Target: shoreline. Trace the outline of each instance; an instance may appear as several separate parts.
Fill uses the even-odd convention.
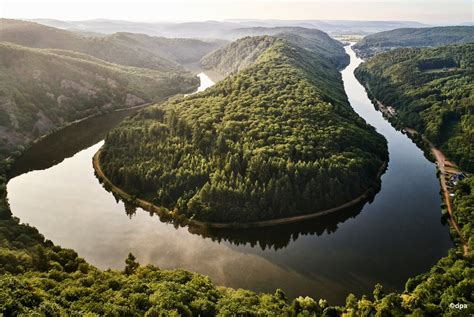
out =
[[[155,102],[146,102],[135,106],[122,108],[112,109],[111,110],[86,116],[64,124],[56,127],[51,130],[45,134],[39,137],[24,145],[24,149],[21,154],[26,151],[32,146],[40,142],[53,134],[58,133],[67,128],[71,126],[85,121],[90,119],[95,118],[115,112],[120,112],[134,110],[138,110],[154,104]],[[5,160],[14,160],[18,157],[12,157],[11,155],[3,159]],[[162,101],[157,101],[157,103]]]
[[[369,187],[366,191],[354,199],[336,207],[309,214],[300,215],[289,217],[274,219],[242,223],[227,223],[207,222],[196,220],[183,216],[177,216],[172,212],[163,207],[158,206],[146,200],[139,198],[135,198],[124,190],[112,183],[102,170],[100,163],[100,156],[103,148],[100,148],[95,154],[92,159],[93,167],[96,175],[102,184],[109,187],[112,192],[118,195],[122,199],[126,201],[131,201],[135,206],[140,207],[148,211],[155,212],[160,216],[171,218],[185,225],[203,228],[226,229],[240,229],[264,227],[276,226],[281,225],[299,222],[320,217],[342,210],[357,204],[369,198],[374,187]],[[384,161],[379,169],[376,177],[378,181],[388,167],[388,161]]]
[[[448,188],[446,185],[446,180],[444,179],[446,172],[444,162],[448,162],[456,169],[457,165],[447,160],[445,155],[429,140],[422,134],[412,128],[404,127],[402,129],[402,133],[406,134],[425,154],[426,158],[430,161],[432,160],[426,154],[429,151],[433,156],[434,162],[436,165],[436,170],[440,172],[436,175],[440,184],[440,189],[443,193],[441,195],[449,215],[448,221],[458,236],[464,256],[467,256],[469,252],[466,241],[462,234],[458,224],[454,218],[454,215]],[[375,97],[371,90],[369,84],[355,77],[365,89],[369,98],[372,102],[376,110],[381,112],[383,117],[395,128],[397,129],[397,125],[391,120],[397,120],[396,111],[394,113],[388,111],[388,107]],[[423,142],[420,145],[415,138],[416,134],[420,136]],[[400,120],[399,123],[403,123]]]
[[[437,170],[439,171],[438,179],[439,179],[441,189],[443,193],[444,202],[445,202],[447,211],[449,215],[449,219],[448,220],[458,235],[460,239],[461,245],[463,250],[464,256],[468,256],[468,248],[465,240],[462,234],[459,226],[456,221],[454,217],[453,209],[451,201],[449,194],[449,190],[446,184],[445,176],[448,175],[445,163],[447,162],[454,169],[459,169],[457,165],[452,162],[447,160],[443,152],[434,146],[435,145],[431,142],[423,135],[414,129],[405,127],[405,131],[411,136],[420,135],[425,142],[429,145],[429,148],[436,161]]]
[[[423,141],[428,147],[429,151],[433,156],[436,166],[436,170],[440,172],[437,176],[439,181],[443,199],[449,216],[448,221],[459,237],[464,256],[468,256],[468,248],[459,226],[455,219],[449,190],[446,184],[445,176],[448,175],[445,163],[446,162],[454,169],[459,169],[456,164],[446,159],[446,157],[442,151],[435,147],[435,145],[422,134],[412,128],[404,127],[405,134],[411,139],[415,138],[416,136],[420,136]],[[388,117],[387,121],[394,125],[389,119],[393,118],[397,119],[396,112],[389,111],[391,109],[374,97],[378,109],[383,115]],[[417,145],[417,146],[421,148],[424,145]]]
[[[448,212],[448,221],[458,236],[460,241],[460,245],[463,251],[464,256],[467,256],[469,252],[467,244],[455,219],[448,188],[447,187],[445,178],[446,172],[444,162],[448,162],[453,168],[458,168],[457,165],[446,160],[444,153],[435,147],[433,143],[422,134],[412,128],[404,127],[401,128],[401,132],[407,135],[416,145],[419,148],[425,153],[425,157],[431,162],[433,158],[436,166],[438,180],[440,184],[440,189],[442,192],[442,196]],[[400,128],[392,120],[398,120],[395,109],[391,107],[389,108],[376,98],[372,92],[368,83],[361,80],[356,76],[356,78],[366,91],[369,98],[372,102],[374,107],[377,111],[381,112],[383,117],[396,129]],[[417,142],[415,137],[416,135],[420,136],[423,142]],[[431,153],[433,157],[431,160],[426,154]],[[399,123],[404,125],[400,120]]]

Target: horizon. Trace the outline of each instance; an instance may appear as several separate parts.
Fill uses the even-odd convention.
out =
[[[200,23],[218,22],[221,23],[234,23],[257,22],[326,22],[330,23],[345,22],[365,22],[388,23],[392,22],[405,23],[416,23],[427,26],[456,26],[468,23],[474,23],[470,21],[463,21],[451,23],[430,23],[413,20],[381,19],[379,20],[355,19],[275,19],[269,18],[255,19],[239,18],[217,19],[187,20],[143,20],[121,19],[116,19],[100,17],[87,19],[74,20],[43,17],[23,18],[25,17],[1,17],[7,19],[30,21],[46,21],[71,22],[89,22],[93,21],[116,22],[144,23],[157,24],[161,24]]]
[[[0,6],[0,16],[6,18],[32,20],[30,19],[48,19],[64,21],[113,20],[152,23],[174,23],[216,21],[225,22],[244,20],[305,21],[312,20],[327,21],[414,22],[431,25],[455,25],[469,23],[473,23],[474,8],[471,1],[459,0],[452,1],[444,0],[433,1],[421,0],[415,1],[401,0],[386,2],[378,2],[374,0],[356,1],[338,0],[330,2],[323,0],[307,0],[292,2],[287,0],[281,1],[258,0],[252,2],[245,0],[226,0],[222,1],[206,0],[195,1],[181,0],[171,2],[167,0],[158,1],[144,0],[137,2],[126,0],[116,3],[111,0],[102,0],[98,1],[86,0],[81,1],[77,0],[61,1],[55,0],[43,1],[21,0],[4,0]],[[430,10],[425,10],[428,5]],[[269,11],[268,5],[272,7]]]

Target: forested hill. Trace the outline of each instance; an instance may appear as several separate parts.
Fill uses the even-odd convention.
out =
[[[131,107],[150,101],[158,101],[175,94],[192,91],[199,83],[198,78],[187,72],[181,73],[170,73],[148,69],[120,66],[86,55],[70,51],[34,49],[8,43],[0,42],[0,56],[2,57],[0,65],[0,154],[20,149],[23,144],[33,140],[57,127],[78,119],[119,108]]]
[[[192,39],[171,39],[160,37],[153,37],[141,34],[125,33],[119,33],[108,35],[86,36],[76,33],[54,28],[31,22],[16,20],[0,19],[0,40],[35,48],[52,48],[80,52],[114,63],[130,66],[148,68],[161,71],[172,72],[181,72],[185,70],[178,64],[197,62],[205,55],[225,43],[224,41],[203,41]]]
[[[473,149],[474,137],[474,44],[446,46],[432,49],[424,48],[399,49],[386,53],[378,55],[360,66],[356,71],[356,76],[368,88],[374,97],[386,105],[394,107],[397,112],[397,118],[406,126],[414,128],[425,135],[430,140],[444,151],[449,158],[460,164],[466,170],[474,172],[474,153]]]
[[[171,38],[149,36],[144,34],[134,33],[117,33],[110,36],[111,38],[116,37],[120,37],[130,45],[153,52],[166,59],[174,61],[181,64],[197,63],[207,54],[222,46],[226,45],[228,42],[224,40],[202,40],[187,38]]]
[[[320,54],[334,62],[337,67],[345,67],[349,62],[349,58],[340,42],[332,38],[326,33],[318,29],[299,27],[292,27],[287,26],[283,27],[261,27],[241,28],[229,31],[229,36],[235,39],[241,38],[247,36],[259,36],[268,35],[281,38],[284,38],[301,47],[307,48]]]
[[[447,26],[445,27],[419,28],[405,28],[376,33],[365,37],[353,46],[354,49],[358,55],[364,58],[370,57],[378,53],[396,48],[407,47],[436,47],[445,45],[474,43],[474,26]]]
[[[278,28],[251,28],[253,33],[264,34],[258,37],[245,37],[227,45],[207,55],[201,60],[201,64],[204,69],[211,69],[225,76],[230,74],[234,74],[244,68],[249,66],[258,59],[259,55],[277,38],[281,38],[286,40],[297,46],[307,49],[327,59],[339,68],[345,67],[349,62],[349,57],[345,52],[342,43],[329,37],[326,33],[313,29],[286,27]],[[275,34],[274,36],[265,36],[266,33]]]
[[[274,44],[277,39],[275,37],[265,36],[259,37],[246,37],[231,43],[228,45],[215,51],[204,57],[201,61],[201,66],[206,70],[213,70],[225,77],[229,75],[235,74],[244,69],[249,67],[254,64],[267,49]]]
[[[254,41],[263,41],[267,48],[251,66],[211,87],[202,93],[147,109],[109,133],[101,158],[102,167],[114,183],[131,193],[172,209],[183,215],[206,221],[221,222],[244,222],[285,217],[316,212],[348,202],[378,183],[377,174],[387,156],[386,140],[353,111],[347,101],[340,74],[331,63],[317,54],[291,44],[285,40],[260,37]]]

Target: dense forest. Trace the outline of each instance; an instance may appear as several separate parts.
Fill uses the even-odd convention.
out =
[[[353,47],[357,54],[363,58],[368,58],[378,53],[390,50],[395,48],[412,47],[435,47],[447,45],[457,44],[474,43],[474,26],[447,26],[445,27],[417,28],[403,28],[372,34],[365,37],[358,42]]]
[[[360,66],[356,71],[356,76],[368,89],[373,96],[387,106],[393,106],[397,112],[396,118],[401,121],[402,125],[413,128],[422,133],[433,143],[439,147],[448,157],[456,162],[467,171],[474,172],[474,153],[472,145],[474,144],[474,44],[447,46],[432,49],[421,48],[400,49],[378,55]]]
[[[199,84],[199,78],[187,72],[168,73],[149,69],[127,67],[108,63],[90,56],[70,51],[35,49],[0,42],[0,53],[2,60],[0,67],[0,128],[2,132],[0,139],[0,151],[4,153],[22,149],[24,144],[56,128],[78,119],[119,108],[138,106],[148,101],[158,101],[175,94],[191,91]]]
[[[319,29],[314,28],[294,27],[290,27],[263,27],[241,28],[228,32],[229,35],[235,39],[239,39],[248,36],[257,36],[268,35],[279,38],[285,39],[296,45],[310,50],[319,54],[332,62],[339,68],[345,67],[349,62],[349,57],[345,52],[340,42],[334,39],[324,32]]]
[[[245,36],[241,39],[208,54],[201,61],[201,65],[203,69],[216,71],[224,76],[235,74],[246,67],[251,66],[259,57],[273,42],[269,39],[278,38],[284,39],[295,45],[309,50],[323,57],[331,62],[338,68],[345,67],[349,62],[349,57],[346,53],[341,43],[329,37],[326,33],[313,29],[285,27],[277,28],[258,28],[246,29],[240,30],[245,34],[272,35],[272,37],[266,37],[267,40],[262,40],[262,37],[254,36]]]
[[[339,72],[330,62],[316,54],[277,38],[261,37],[255,39],[245,38],[241,42],[261,41],[266,48],[253,65],[219,83],[202,93],[147,109],[110,132],[107,137],[101,160],[106,175],[116,184],[131,193],[171,209],[182,215],[204,221],[229,223],[258,221],[317,212],[343,204],[359,196],[378,182],[377,176],[383,163],[387,158],[386,141],[361,119],[348,104]]]
[[[0,31],[0,41],[15,43],[24,46],[36,48],[45,48],[67,50],[84,53],[109,62],[122,65],[152,69],[164,72],[184,72],[184,68],[178,64],[198,62],[202,57],[225,43],[221,40],[213,40],[203,41],[195,39],[171,39],[160,37],[153,37],[142,34],[124,33],[117,33],[109,35],[100,34],[90,35],[84,35],[31,22],[16,20],[0,19],[1,26]]]
[[[175,38],[155,37],[142,34],[130,33],[117,33],[110,36],[110,38],[117,37],[123,37],[130,46],[139,47],[155,53],[162,57],[180,64],[186,64],[197,63],[207,54],[227,44],[228,42],[224,40],[202,40],[187,38]]]

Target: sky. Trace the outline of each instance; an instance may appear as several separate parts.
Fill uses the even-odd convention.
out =
[[[388,1],[366,0],[298,0],[294,1],[286,0],[155,0],[0,0],[0,16],[6,18],[49,18],[63,20],[82,20],[102,18],[111,19],[154,22],[163,21],[194,21],[235,19],[239,18],[254,19],[263,19],[302,20],[306,19],[329,20],[391,20],[416,21],[431,24],[456,24],[466,22],[473,22],[474,8],[472,0],[437,0],[433,1],[423,0],[396,0]]]

